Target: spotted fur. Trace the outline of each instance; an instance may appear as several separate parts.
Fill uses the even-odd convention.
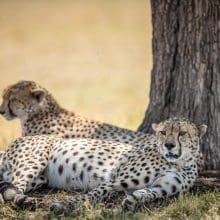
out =
[[[197,160],[199,153],[199,140],[205,132],[206,126],[197,127],[187,120],[171,119],[152,126],[156,130],[157,144],[150,144],[139,147],[127,144],[105,140],[85,139],[64,139],[53,136],[33,136],[21,137],[11,144],[3,157],[0,169],[0,175],[4,181],[9,181],[15,189],[15,197],[22,195],[30,190],[37,189],[39,180],[39,185],[46,182],[51,187],[72,190],[81,190],[88,193],[77,198],[66,201],[54,202],[51,206],[52,210],[59,211],[79,205],[88,200],[93,203],[96,203],[104,200],[114,192],[121,191],[127,191],[129,194],[123,203],[123,207],[130,210],[134,210],[139,204],[159,198],[173,195],[179,192],[185,192],[192,186],[198,174]],[[4,193],[5,200],[9,194]],[[5,192],[11,187],[6,187]],[[172,142],[173,146],[169,146]]]
[[[162,198],[171,196],[181,192],[186,192],[191,188],[198,175],[197,159],[199,154],[199,141],[206,131],[206,126],[204,125],[197,127],[195,125],[184,119],[172,119],[159,123],[158,125],[154,124],[153,127],[156,132],[157,140],[157,146],[150,148],[138,149],[131,155],[127,161],[118,168],[114,178],[107,182],[103,183],[88,193],[67,201],[55,202],[51,205],[51,209],[59,213],[67,209],[72,208],[81,204],[88,200],[94,204],[103,201],[113,193],[119,191],[127,191],[128,195],[124,200],[122,205],[124,209],[134,211],[139,206],[144,203],[152,201],[158,198]]]
[[[61,107],[50,93],[35,82],[29,81],[19,81],[19,82],[7,88],[3,93],[3,101],[0,107],[0,112],[6,119],[11,120],[15,118],[20,119],[22,128],[22,136],[43,135],[57,135],[64,138],[88,138],[97,139],[118,141],[122,143],[140,146],[150,142],[155,143],[155,139],[153,135],[133,131],[108,124],[99,122],[82,117]]]
[[[117,142],[92,139],[83,139],[79,138],[75,139],[64,139],[54,136],[39,135],[37,136],[27,136],[16,139],[8,148],[5,153],[1,152],[0,176],[0,180],[13,184],[8,187],[4,188],[4,196],[5,200],[13,200],[20,203],[20,199],[24,199],[21,195],[34,190],[45,184],[52,188],[72,190],[79,190],[87,192],[93,189],[102,183],[110,180],[114,175],[114,171],[130,157],[130,155],[138,148],[131,145]],[[11,191],[13,187],[13,197]]]

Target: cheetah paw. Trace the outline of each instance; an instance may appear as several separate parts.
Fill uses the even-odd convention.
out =
[[[31,197],[29,197],[25,195],[21,194],[17,194],[14,199],[14,204],[15,202],[16,206],[22,209],[27,209],[33,211],[36,209],[37,203],[36,199]]]
[[[55,215],[59,215],[64,213],[67,212],[67,208],[65,204],[62,202],[52,202],[50,206],[50,211],[54,212]]]
[[[136,198],[132,195],[128,195],[123,201],[122,203],[122,207],[124,211],[129,211],[134,212],[137,208],[137,203],[138,203]]]
[[[138,190],[134,191],[132,195],[138,200],[141,201],[148,199],[146,198],[147,196],[146,190],[142,189],[144,190]]]

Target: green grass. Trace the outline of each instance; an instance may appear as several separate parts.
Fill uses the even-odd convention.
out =
[[[188,219],[198,220],[203,219],[220,219],[220,194],[219,190],[211,189],[204,192],[195,191],[190,193],[182,194],[176,197],[170,199],[162,200],[146,205],[145,207],[135,213],[127,212],[123,212],[119,204],[120,204],[122,197],[118,200],[111,201],[113,207],[109,208],[102,204],[98,205],[95,208],[88,204],[75,210],[72,210],[68,215],[64,215],[56,216],[48,210],[48,205],[50,201],[56,197],[61,198],[72,196],[65,192],[60,192],[51,195],[47,195],[45,199],[47,205],[44,206],[44,208],[39,209],[35,212],[27,211],[17,211],[9,205],[4,205],[0,207],[0,219],[64,219],[68,220],[73,218],[78,220],[82,219],[105,220],[141,220],[150,219],[154,220],[169,219],[175,219],[179,220]]]
[[[220,214],[220,204],[218,204],[220,200],[220,195],[219,191],[215,191],[211,192],[206,192],[202,194],[198,195],[198,194],[189,193],[185,195],[180,195],[176,202],[175,201],[161,211],[161,217],[176,219],[196,219],[200,220],[202,217],[211,216],[216,216]]]

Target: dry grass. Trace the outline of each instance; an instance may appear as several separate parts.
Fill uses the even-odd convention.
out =
[[[35,80],[51,91],[55,96],[62,106],[88,117],[125,127],[136,129],[142,119],[147,105],[148,99],[150,72],[152,64],[151,53],[151,29],[149,1],[145,0],[134,1],[130,0],[112,0],[58,1],[37,1],[31,0],[15,1],[0,1],[0,24],[1,28],[0,35],[1,46],[0,55],[0,64],[1,72],[0,91],[10,84],[22,79]],[[0,122],[0,145],[6,145],[15,137],[20,135],[19,122],[6,122],[1,117]]]

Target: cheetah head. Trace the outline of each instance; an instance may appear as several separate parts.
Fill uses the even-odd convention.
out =
[[[40,112],[45,111],[49,108],[51,108],[55,106],[53,105],[57,105],[56,102],[52,97],[46,90],[35,83],[36,82],[30,81],[20,81],[15,84],[11,86],[8,87],[3,93],[3,99],[2,103],[0,107],[0,114],[2,114],[7,120],[11,120],[15,118],[20,118],[18,119],[24,120]]]
[[[156,132],[157,142],[157,146],[160,153],[170,162],[175,162],[181,159],[185,159],[190,157],[199,153],[199,141],[206,132],[207,126],[205,125],[197,126],[186,119],[172,118],[161,122],[158,124],[152,124],[152,129]]]

